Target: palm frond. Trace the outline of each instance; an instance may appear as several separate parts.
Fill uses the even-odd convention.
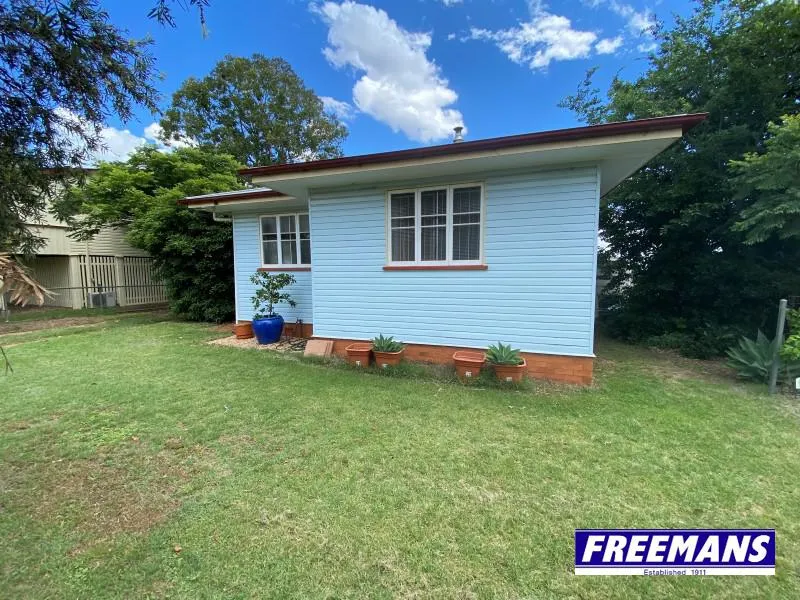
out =
[[[15,260],[13,256],[7,253],[0,253],[0,294],[10,292],[10,303],[24,306],[31,302],[42,305],[46,298],[51,298],[55,295],[33,278],[28,269]]]

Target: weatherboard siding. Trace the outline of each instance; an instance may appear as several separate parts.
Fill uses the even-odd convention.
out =
[[[313,255],[314,336],[330,338],[368,339],[380,333],[411,343],[483,348],[500,340],[528,352],[592,356],[599,183],[597,169],[590,167],[484,178],[486,199],[484,253],[488,271],[386,271],[386,190],[334,191],[312,195],[310,205]]]
[[[251,300],[255,290],[250,278],[262,265],[261,258],[259,216],[269,213],[261,212],[256,214],[236,215],[233,224],[235,264],[236,302],[237,320],[252,320],[253,308]],[[276,312],[282,315],[288,324],[300,319],[307,323],[312,323],[312,311],[311,274],[308,270],[291,272],[297,282],[286,289],[298,305],[294,308],[284,303],[276,305]]]

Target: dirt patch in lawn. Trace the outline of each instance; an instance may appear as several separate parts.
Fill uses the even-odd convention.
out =
[[[85,327],[130,316],[150,315],[157,317],[169,315],[168,311],[163,310],[135,311],[94,316],[83,316],[56,318],[31,319],[5,323],[0,321],[0,335],[10,335],[27,332],[60,328]]]
[[[301,338],[285,338],[276,343],[263,345],[259,344],[255,338],[245,339],[238,339],[234,336],[231,336],[209,341],[208,344],[218,346],[233,347],[243,349],[272,350],[282,352],[294,352],[303,353],[308,340]]]
[[[180,490],[199,471],[188,458],[190,448],[177,452],[166,449],[153,454],[138,445],[138,439],[132,446],[109,455],[70,460],[64,459],[45,462],[7,462],[0,467],[0,474],[6,507],[47,523],[67,525],[77,534],[81,541],[70,551],[70,555],[77,555],[93,547],[110,541],[118,534],[144,533],[165,520],[181,505]]]

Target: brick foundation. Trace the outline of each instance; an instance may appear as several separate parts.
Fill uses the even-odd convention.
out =
[[[586,385],[592,384],[593,358],[543,354],[524,352],[520,354],[527,360],[527,374],[532,378]],[[441,364],[453,364],[452,356],[456,351],[465,350],[474,350],[474,348],[453,347],[415,344],[407,344],[405,356],[408,360]],[[353,340],[333,339],[334,344],[333,353],[338,356],[346,357],[345,349],[348,345],[364,340]]]

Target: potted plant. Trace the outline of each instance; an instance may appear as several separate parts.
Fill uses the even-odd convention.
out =
[[[250,281],[257,287],[252,300],[254,311],[252,326],[256,338],[259,344],[267,344],[274,343],[280,340],[284,324],[282,316],[274,312],[274,305],[283,302],[294,308],[296,303],[289,294],[281,291],[286,287],[295,283],[295,278],[291,274],[283,273],[271,274],[267,272],[258,272],[250,277]]]
[[[370,363],[370,356],[372,349],[372,343],[359,342],[348,345],[345,349],[346,351],[349,364],[358,367],[368,367]]]
[[[486,353],[474,351],[456,351],[453,356],[457,373],[459,378],[464,381],[474,379],[478,377],[486,359]]]
[[[254,336],[253,332],[252,323],[249,321],[242,321],[234,324],[233,331],[237,339],[249,339]]]
[[[498,344],[489,346],[486,355],[487,360],[493,365],[496,377],[500,380],[511,383],[516,383],[520,382],[524,374],[527,365],[525,359],[520,356],[520,351],[514,349],[509,345],[505,345],[498,342]]]
[[[384,337],[382,334],[372,340],[372,349],[375,356],[376,364],[382,368],[386,368],[390,366],[395,366],[399,364],[406,346],[400,342],[395,340],[392,336]]]

